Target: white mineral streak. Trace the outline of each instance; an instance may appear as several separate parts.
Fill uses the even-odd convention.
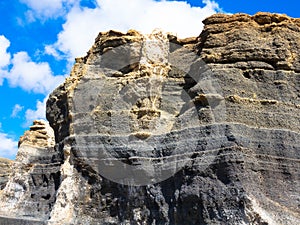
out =
[[[75,217],[75,212],[74,205],[76,198],[80,192],[78,185],[78,181],[79,177],[74,167],[70,163],[70,156],[68,156],[61,168],[61,172],[63,177],[63,179],[56,197],[56,203],[52,211],[50,216],[51,218],[48,224],[54,225],[69,224],[74,223]]]

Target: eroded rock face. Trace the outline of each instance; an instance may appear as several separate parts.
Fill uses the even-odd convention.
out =
[[[1,198],[1,209],[13,209],[19,217],[29,212],[32,220],[36,218],[48,224],[270,224],[300,224],[299,196],[300,184],[299,174],[300,128],[300,67],[299,60],[300,21],[283,15],[260,13],[253,16],[243,14],[231,15],[217,14],[204,20],[205,27],[199,37],[180,40],[171,34],[155,31],[150,35],[143,35],[135,31],[129,31],[125,34],[115,31],[100,33],[86,56],[77,59],[69,78],[50,95],[47,105],[47,118],[55,134],[55,148],[50,129],[45,125],[37,123],[21,138],[16,167],[22,169],[12,174]],[[31,183],[33,176],[46,175],[48,182],[43,182]],[[16,192],[20,180],[25,183],[20,192]],[[45,200],[40,193],[48,193],[49,198]],[[19,200],[32,203],[30,208]],[[37,196],[30,200],[31,193]]]
[[[55,224],[64,221],[117,224],[210,224],[214,223],[239,224],[295,224],[299,223],[299,200],[298,196],[299,186],[299,80],[299,21],[285,16],[261,13],[252,17],[247,15],[216,15],[206,19],[204,31],[197,39],[178,40],[175,36],[157,33],[147,36],[131,31],[126,34],[116,32],[100,33],[87,56],[77,60],[70,78],[50,98],[48,104],[48,118],[52,126],[56,127],[58,140],[65,143],[67,155],[66,165],[68,174],[58,195],[58,202],[66,202],[70,217],[58,219],[63,206],[54,210],[50,221]],[[61,119],[62,112],[66,112],[65,119]],[[136,171],[129,169],[135,164]],[[156,49],[153,55],[149,49]],[[80,195],[73,196],[76,190]],[[137,186],[148,182],[146,186]],[[159,166],[162,160],[164,167]],[[56,98],[57,94],[64,97]]]
[[[11,172],[12,161],[8,160],[9,159],[0,158],[0,191],[4,188],[8,180],[9,175]]]
[[[54,132],[47,122],[43,121],[34,121],[33,125],[30,128],[20,139],[19,144],[19,148],[16,160],[13,164],[9,179],[5,187],[2,191],[0,197],[0,224],[5,224],[9,223],[14,224],[42,224],[48,220],[51,211],[56,197],[56,192],[60,183],[60,169],[61,161],[60,154],[54,150],[55,143],[54,138]],[[10,221],[8,218],[14,218]]]

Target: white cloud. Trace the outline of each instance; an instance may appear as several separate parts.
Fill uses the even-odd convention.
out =
[[[4,133],[0,133],[0,156],[6,158],[14,158],[17,152],[18,148],[18,141],[16,141],[12,138],[8,136],[10,135]]]
[[[33,62],[26,52],[19,52],[14,55],[12,61],[12,68],[9,73],[6,77],[9,83],[13,87],[20,87],[24,90],[28,91],[32,91],[36,93],[48,94],[51,91],[59,84],[63,82],[65,76],[53,76],[52,72],[48,63],[43,62],[39,63]]]
[[[10,46],[10,42],[5,36],[1,35],[0,36],[0,87],[3,83],[3,78],[7,75],[7,71],[5,70],[8,65],[9,65],[11,56],[10,53],[7,52],[7,48]]]
[[[26,91],[31,91],[37,93],[48,95],[51,91],[64,81],[65,76],[54,76],[48,63],[46,62],[34,62],[29,56],[27,52],[19,52],[14,54],[12,58],[10,53],[6,51],[10,45],[10,41],[3,36],[0,36],[0,85],[2,85],[3,79],[6,79],[11,87],[19,87]],[[45,119],[45,112],[46,98],[43,102],[39,101],[37,103],[36,110],[29,109],[25,112],[26,122],[26,126],[30,125],[34,119]],[[10,116],[13,118],[18,117],[18,114],[25,108],[19,104],[16,104],[14,107]]]
[[[50,45],[46,45],[45,48],[45,54],[54,56],[57,60],[63,59],[62,58],[61,54],[59,54],[59,53],[54,47]]]
[[[1,35],[0,36],[0,68],[3,68],[7,66],[8,64],[9,66],[10,60],[10,53],[7,52],[7,48],[10,46],[10,42],[5,36]]]
[[[11,116],[13,118],[19,117],[18,116],[18,115],[24,108],[25,107],[18,104],[16,104],[13,109]]]
[[[28,21],[31,22],[35,21],[36,18],[42,19],[53,18],[57,18],[57,17],[62,15],[66,12],[65,10],[76,2],[78,2],[78,0],[19,0],[23,3],[27,5],[30,10],[26,12],[26,16]]]
[[[84,7],[80,7],[77,3],[67,15],[65,24],[63,24],[63,30],[59,33],[57,42],[52,47],[58,51],[52,51],[54,55],[62,52],[72,61],[75,57],[84,56],[93,43],[99,31],[106,31],[111,29],[115,29],[124,32],[130,29],[135,29],[144,33],[151,33],[152,29],[159,28],[176,34],[180,37],[198,36],[203,28],[202,20],[220,10],[218,4],[209,0],[203,0],[205,7],[193,7],[186,2],[178,1],[173,1],[137,0],[97,0],[97,7],[93,9]]]
[[[46,120],[46,104],[48,97],[47,95],[45,98],[42,102],[38,100],[36,105],[36,109],[35,110],[31,109],[26,110],[25,115],[26,121],[24,125],[26,127],[28,126],[35,120],[41,119]]]

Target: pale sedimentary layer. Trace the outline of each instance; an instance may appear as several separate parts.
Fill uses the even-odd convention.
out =
[[[266,224],[300,224],[300,212],[300,154],[300,94],[300,21],[283,15],[260,13],[253,16],[243,14],[231,15],[215,14],[204,21],[205,27],[199,37],[180,40],[172,35],[156,31],[149,35],[143,35],[133,30],[125,34],[115,31],[100,33],[86,56],[77,59],[69,78],[50,95],[47,105],[47,117],[55,135],[46,124],[38,122],[21,138],[18,156],[8,182],[0,196],[0,223],[16,217],[21,218],[20,224],[26,224],[26,219],[47,224]]]

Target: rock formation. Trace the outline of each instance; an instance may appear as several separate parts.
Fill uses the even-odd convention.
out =
[[[5,188],[0,193],[0,224],[179,224],[300,224],[300,160],[300,48],[300,20],[277,14],[259,13],[253,16],[242,14],[230,15],[216,14],[203,21],[205,26],[200,36],[195,38],[179,39],[174,35],[156,31],[149,35],[143,35],[132,29],[125,34],[115,31],[100,33],[85,57],[77,59],[69,78],[50,95],[47,104],[47,118],[52,129],[44,122],[38,121],[21,137],[18,155]]]
[[[0,191],[4,188],[8,180],[9,176],[9,175],[11,172],[12,161],[8,160],[9,159],[0,158]]]
[[[54,138],[54,132],[47,122],[35,120],[29,131],[26,131],[19,141],[19,147],[16,159],[12,167],[11,173],[5,188],[1,191],[0,200],[0,215],[6,216],[4,218],[0,218],[0,224],[40,224],[40,221],[47,221],[56,198],[56,193],[60,183],[60,176],[61,154],[54,150],[55,143]],[[8,217],[14,217],[12,219]]]

